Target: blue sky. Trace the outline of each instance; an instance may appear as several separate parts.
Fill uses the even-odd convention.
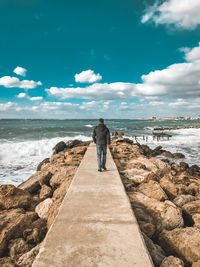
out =
[[[102,116],[108,118],[137,118],[153,116],[199,116],[200,96],[200,16],[199,18],[200,4],[198,0],[168,0],[164,1],[114,0],[77,0],[71,1],[59,0],[55,1],[47,0],[19,0],[7,1],[1,0],[0,8],[0,118],[96,118]]]

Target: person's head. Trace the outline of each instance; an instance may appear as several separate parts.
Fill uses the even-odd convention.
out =
[[[98,120],[99,124],[104,124],[104,120],[105,119],[101,118]]]

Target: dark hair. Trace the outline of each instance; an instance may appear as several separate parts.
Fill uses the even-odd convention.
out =
[[[102,118],[100,118],[99,121],[99,123],[104,123],[104,119]]]

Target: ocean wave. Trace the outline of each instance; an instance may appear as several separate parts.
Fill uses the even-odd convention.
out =
[[[85,125],[85,127],[92,128],[94,126],[90,124],[86,124],[88,125]]]

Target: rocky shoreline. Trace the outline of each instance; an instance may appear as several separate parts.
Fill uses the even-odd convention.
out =
[[[111,149],[112,155],[117,166],[123,183],[147,246],[155,266],[166,267],[174,267],[189,266],[196,267],[200,266],[200,172],[200,168],[196,165],[189,166],[184,162],[180,162],[180,164],[170,163],[167,158],[160,160],[155,156],[163,155],[175,158],[183,158],[185,155],[177,153],[173,154],[167,151],[162,150],[161,145],[153,150],[146,145],[134,144],[132,140],[119,138],[120,139],[113,140]]]
[[[148,249],[155,265],[162,267],[168,266],[173,267],[189,266],[196,267],[200,266],[200,168],[196,165],[189,166],[184,161],[177,165],[170,160],[184,158],[184,154],[167,152],[159,146],[153,150],[146,145],[140,145],[127,138],[113,138],[111,146],[111,152],[119,172]],[[17,187],[10,185],[0,185],[0,267],[30,267],[38,253],[42,242],[55,217],[77,169],[90,143],[75,140],[67,143],[61,142],[54,147],[54,153],[51,157],[44,160],[38,165],[37,170],[29,179]],[[162,160],[158,158],[162,154]]]
[[[84,142],[75,140],[70,142],[59,142],[54,148],[54,153],[51,157],[44,160],[38,165],[37,170],[29,179],[17,187],[10,185],[1,185],[0,188],[0,267],[30,267],[39,251],[42,242],[56,215],[63,199],[69,187],[75,173],[85,153],[90,142]]]
[[[196,129],[200,128],[200,125],[197,125],[193,126],[176,126],[166,127],[162,127],[154,128],[154,130],[175,130],[184,129],[188,129],[193,128],[191,129]]]

